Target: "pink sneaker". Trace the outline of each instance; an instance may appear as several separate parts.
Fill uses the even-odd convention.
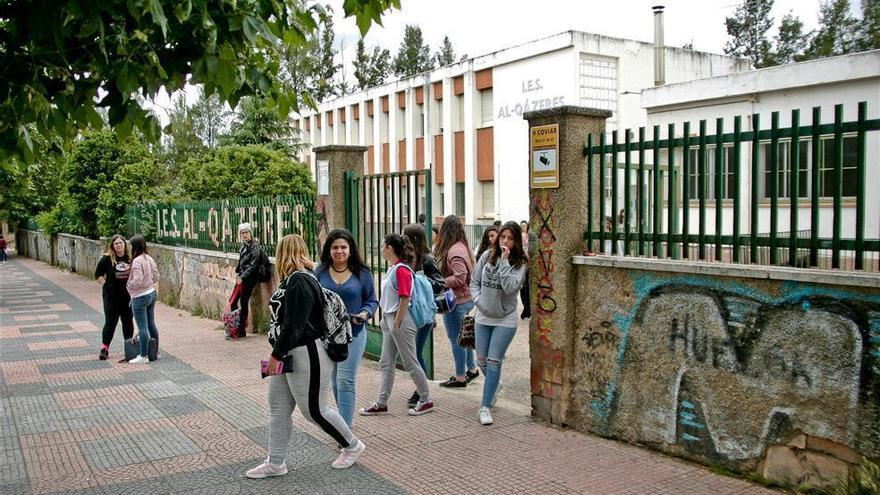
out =
[[[428,413],[432,411],[434,406],[433,401],[423,402],[419,401],[414,408],[410,409],[408,412],[409,415],[414,416],[422,415]]]
[[[381,405],[374,403],[367,407],[359,409],[359,414],[363,416],[367,416],[387,414],[388,413],[388,409],[387,405]]]
[[[363,453],[365,450],[365,445],[362,441],[358,440],[356,446],[349,448],[344,448],[340,449],[337,459],[330,465],[335,469],[345,469],[351,467]]]
[[[271,464],[267,459],[264,463],[246,472],[246,477],[253,479],[260,479],[268,477],[287,475],[288,471],[286,464],[278,465]]]

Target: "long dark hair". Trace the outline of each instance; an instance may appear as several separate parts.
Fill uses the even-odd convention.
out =
[[[472,263],[474,262],[473,255],[469,247],[464,229],[457,216],[450,215],[445,217],[441,225],[439,233],[439,240],[434,252],[439,264],[439,268],[444,274],[449,250],[456,244],[460,242],[464,243],[467,251]]]
[[[476,259],[479,259],[483,254],[486,251],[492,246],[489,241],[489,234],[492,232],[498,232],[499,228],[493,225],[486,228],[483,233],[481,241],[476,254]]]
[[[524,249],[522,243],[522,230],[517,222],[509,221],[504,224],[499,230],[498,235],[490,253],[488,262],[494,264],[501,256],[501,252],[500,241],[501,235],[505,230],[510,230],[513,237],[513,246],[510,250],[508,261],[514,267],[518,269],[524,264],[526,259]]]
[[[143,254],[147,254],[147,247],[145,239],[142,235],[136,235],[131,238],[129,242],[131,247],[131,259],[133,260],[139,256]]]
[[[400,260],[402,262],[412,266],[412,261],[414,257],[414,252],[412,244],[407,237],[396,233],[391,233],[386,236],[384,240],[384,244],[392,248],[395,254]]]
[[[321,263],[318,269],[319,272],[328,270],[332,264],[331,249],[333,242],[339,239],[343,239],[348,243],[349,251],[348,268],[354,275],[359,275],[366,267],[360,254],[355,240],[351,232],[346,229],[333,229],[328,235],[326,241],[324,242],[320,258]]]
[[[403,230],[403,235],[411,242],[413,249],[413,259],[412,266],[414,270],[418,271],[423,269],[424,256],[431,252],[428,246],[424,227],[419,224],[408,224]]]

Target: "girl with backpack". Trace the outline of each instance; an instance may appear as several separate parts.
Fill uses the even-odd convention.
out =
[[[419,400],[408,412],[412,417],[432,412],[434,404],[430,397],[429,385],[424,370],[420,367],[416,355],[416,340],[417,328],[408,310],[411,297],[414,293],[414,272],[410,265],[413,257],[413,247],[407,238],[399,234],[393,233],[386,236],[383,246],[383,256],[391,265],[382,281],[379,305],[382,311],[380,326],[383,334],[383,343],[380,360],[381,375],[380,380],[380,390],[376,402],[367,407],[360,409],[359,413],[364,416],[388,414],[388,401],[394,384],[396,356],[400,352],[404,367],[411,377],[416,386]]]
[[[283,237],[276,247],[276,275],[280,282],[278,288],[270,298],[270,320],[268,338],[272,348],[267,367],[269,412],[268,457],[265,462],[246,472],[248,478],[256,479],[287,474],[286,458],[292,429],[292,413],[298,403],[305,418],[320,428],[339,444],[339,453],[331,468],[344,469],[352,466],[365,450],[365,445],[352,432],[341,416],[327,405],[327,396],[333,365],[321,341],[325,329],[323,293],[311,272],[315,264],[310,260],[305,242],[299,235],[291,234]]]
[[[240,304],[240,320],[238,332],[233,336],[227,335],[225,339],[230,340],[246,337],[246,328],[248,319],[250,298],[256,285],[269,280],[268,265],[268,258],[259,242],[253,235],[250,223],[243,223],[238,226],[239,235],[243,245],[239,248],[239,259],[235,270],[237,275],[236,284],[240,288],[237,297],[231,303],[231,307]]]
[[[428,247],[424,227],[418,224],[411,224],[404,227],[403,234],[412,245],[414,253],[412,267],[418,274],[422,274],[432,281],[432,285],[436,285],[436,281],[442,281],[443,278]],[[435,320],[417,328],[416,341],[416,357],[423,371],[428,372],[423,357],[424,346],[432,334],[433,329],[436,325]],[[418,391],[414,391],[408,401],[408,407],[415,407],[419,399]]]
[[[478,414],[481,425],[489,425],[493,423],[490,409],[494,406],[501,388],[500,376],[502,364],[507,350],[517,330],[517,304],[518,294],[526,275],[526,260],[522,242],[522,232],[517,222],[508,222],[501,227],[496,243],[478,260],[470,286],[470,290],[476,302],[476,322],[475,329],[477,361],[485,377],[481,405]]]
[[[363,262],[354,237],[347,229],[335,229],[328,234],[321,253],[321,264],[317,271],[317,278],[322,286],[340,295],[345,304],[352,326],[352,340],[349,346],[348,358],[343,361],[336,363],[331,381],[339,413],[350,427],[355,407],[355,391],[356,375],[366,347],[367,340],[366,323],[376,311],[378,306],[372,274]]]
[[[453,388],[463,388],[479,376],[474,351],[459,346],[458,337],[462,327],[462,320],[474,307],[470,290],[470,285],[474,262],[473,253],[469,247],[464,229],[457,216],[449,215],[443,220],[439,233],[439,239],[434,251],[447,287],[453,290],[455,297],[455,308],[443,315],[444,323],[452,351],[455,367],[455,374],[445,381],[440,383],[440,387]]]

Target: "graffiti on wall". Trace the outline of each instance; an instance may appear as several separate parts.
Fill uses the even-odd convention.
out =
[[[555,190],[545,190],[536,194],[534,200],[534,214],[532,224],[538,226],[536,230],[538,271],[536,275],[537,285],[535,316],[538,339],[544,343],[550,343],[551,325],[550,315],[556,311],[557,306],[554,296],[554,288],[552,277],[555,268],[553,258],[555,241],[553,210]]]
[[[794,283],[783,283],[779,294],[771,295],[747,286],[716,279],[683,276],[667,278],[650,275],[636,279],[637,302],[629,313],[613,315],[613,324],[603,329],[590,328],[582,336],[579,350],[586,368],[596,369],[578,374],[578,390],[591,396],[592,413],[607,434],[633,437],[648,443],[674,444],[695,455],[715,461],[760,459],[766,445],[781,441],[795,430],[844,444],[865,452],[878,452],[877,438],[867,439],[859,432],[880,430],[880,351],[880,297]]]

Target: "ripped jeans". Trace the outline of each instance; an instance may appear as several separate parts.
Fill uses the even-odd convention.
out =
[[[505,327],[484,325],[477,323],[475,328],[477,363],[483,373],[485,378],[481,405],[487,407],[491,406],[500,381],[501,368],[506,352],[516,333],[516,327]]]

